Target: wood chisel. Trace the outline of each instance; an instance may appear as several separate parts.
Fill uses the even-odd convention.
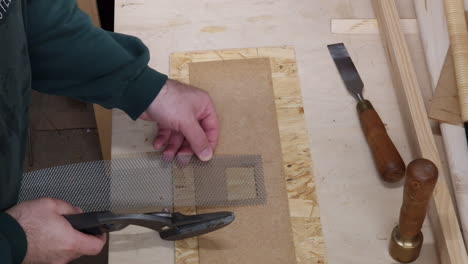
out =
[[[349,92],[358,100],[357,109],[362,128],[373,155],[376,166],[383,180],[391,183],[396,182],[403,178],[405,173],[405,164],[398,151],[390,138],[382,121],[369,100],[364,99],[362,92],[364,85],[355,66],[342,42],[337,44],[332,44],[327,46],[332,57],[344,83]]]

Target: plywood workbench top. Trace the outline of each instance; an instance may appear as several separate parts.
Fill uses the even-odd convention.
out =
[[[364,95],[371,100],[387,127],[388,132],[407,163],[414,158],[409,146],[390,76],[382,44],[378,35],[334,35],[330,33],[330,19],[335,18],[374,18],[369,0],[337,0],[321,1],[299,0],[215,0],[193,1],[175,0],[171,1],[155,0],[117,0],[116,5],[116,32],[135,34],[145,42],[151,51],[151,66],[164,73],[169,73],[169,55],[174,52],[186,51],[275,46],[290,46],[295,48],[299,75],[312,155],[314,175],[327,254],[328,263],[392,263],[386,251],[388,238],[392,229],[396,225],[402,194],[401,186],[386,186],[380,181],[359,123],[354,100],[346,91],[326,48],[327,43],[345,42],[365,85]],[[141,127],[151,125],[139,121],[137,126],[120,112],[115,110],[113,120],[113,132],[112,155],[118,155],[151,150],[152,133],[143,134]],[[431,92],[419,37],[415,34],[406,36],[418,71],[422,87],[428,87],[423,92],[428,99]],[[428,222],[424,225],[425,243],[419,263],[438,263]],[[399,4],[402,18],[414,18],[413,1],[401,0]]]

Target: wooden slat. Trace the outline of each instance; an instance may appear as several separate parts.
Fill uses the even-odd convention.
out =
[[[100,143],[102,156],[104,160],[111,160],[111,154],[112,132],[112,111],[95,104],[93,106],[95,114],[96,124],[98,129],[99,141]]]
[[[460,106],[461,114],[463,122],[468,122],[468,35],[463,0],[445,0],[445,9],[451,45],[451,50],[453,58]]]
[[[331,19],[331,33],[338,34],[379,34],[378,24],[376,19]],[[418,34],[418,27],[416,19],[401,19],[400,21],[402,29],[405,34]]]
[[[33,91],[32,95],[30,109],[31,128],[34,130],[56,130],[73,129],[96,128],[96,123],[91,105],[69,98],[65,97],[45,94]]]
[[[92,128],[96,128],[96,122],[91,112],[84,112],[68,111],[66,112],[42,112],[35,114],[31,114],[32,117],[31,124],[32,129],[37,130],[54,130],[75,129]]]
[[[378,20],[382,39],[387,55],[393,82],[398,95],[402,113],[408,118],[407,125],[413,138],[414,148],[418,156],[428,159],[434,162],[438,168],[441,168],[441,163],[439,155],[430,126],[415,71],[401,27],[399,23],[399,17],[394,0],[372,0],[374,11]],[[429,210],[429,214],[433,227],[434,233],[438,242],[438,248],[442,263],[468,263],[468,258],[466,253],[462,236],[452,200],[442,174],[436,188]],[[444,173],[441,169],[440,173]]]
[[[443,1],[437,0],[427,0],[424,5],[421,0],[414,2],[421,34],[421,38],[425,45],[425,49],[426,61],[430,70],[433,84],[437,83],[436,96],[433,101],[434,107],[431,106],[430,115],[439,120],[446,122],[440,124],[440,128],[450,171],[451,180],[458,207],[460,220],[465,240],[468,238],[468,215],[467,211],[468,201],[466,183],[468,180],[468,165],[467,161],[468,151],[465,134],[463,127],[454,125],[451,123],[459,123],[461,126],[461,118],[453,64],[451,52],[449,50],[449,43],[448,30],[445,19]],[[444,57],[447,53],[446,61],[441,71],[441,61]],[[468,7],[468,0],[465,0],[465,7]],[[468,17],[467,11],[465,9],[465,17]],[[442,95],[442,98],[436,97]],[[468,243],[464,245],[468,247]]]
[[[448,34],[446,26],[444,11],[443,1],[439,0],[426,0],[422,1],[413,1],[421,38],[421,41],[423,45],[428,69],[431,74],[431,79],[432,87],[435,88],[437,84],[439,77],[449,45]]]

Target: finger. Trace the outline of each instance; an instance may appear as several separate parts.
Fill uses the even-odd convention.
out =
[[[188,156],[192,156],[194,153],[189,143],[186,139],[184,139],[182,144],[177,154],[179,157],[179,155]]]
[[[187,140],[184,140],[177,154],[176,158],[178,162],[182,165],[185,165],[189,163],[192,158],[194,153],[193,152]]]
[[[198,157],[201,161],[207,161],[211,159],[213,155],[213,150],[204,131],[198,122],[194,120],[193,122],[187,122],[181,127],[181,131],[189,143],[193,151]]]
[[[151,117],[145,112],[144,112],[139,116],[139,120],[140,119],[147,121],[152,121]]]
[[[217,115],[213,105],[211,103],[208,107],[206,116],[200,120],[200,123],[208,139],[208,141],[212,148],[214,150],[217,144],[219,133],[219,125]]]
[[[173,158],[180,148],[183,142],[184,138],[182,134],[178,132],[172,132],[171,137],[168,142],[168,144],[164,152],[163,151],[163,155],[169,158]]]
[[[96,255],[100,253],[104,246],[106,242],[106,235],[101,235],[97,236],[85,234],[79,231],[75,230],[74,229],[74,233],[77,249],[76,247],[77,252],[81,254],[82,255]]]
[[[81,209],[78,208],[62,200],[47,198],[46,201],[47,202],[53,203],[54,209],[57,214],[62,215],[78,214],[82,212]]]
[[[158,134],[154,140],[153,145],[153,146],[156,150],[160,150],[168,141],[171,135],[171,131],[170,129],[166,129],[160,128],[160,131],[159,129]]]

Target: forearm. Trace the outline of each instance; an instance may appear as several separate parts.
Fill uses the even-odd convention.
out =
[[[46,93],[73,97],[85,101],[99,104],[107,108],[119,108],[126,111],[134,120],[142,113],[157,95],[168,77],[157,72],[147,66],[149,59],[149,52],[146,46],[137,38],[120,34],[108,32],[93,26],[89,18],[77,8],[75,0],[54,1],[50,0],[31,0],[29,8],[29,42],[33,81],[32,85],[33,89]]]

